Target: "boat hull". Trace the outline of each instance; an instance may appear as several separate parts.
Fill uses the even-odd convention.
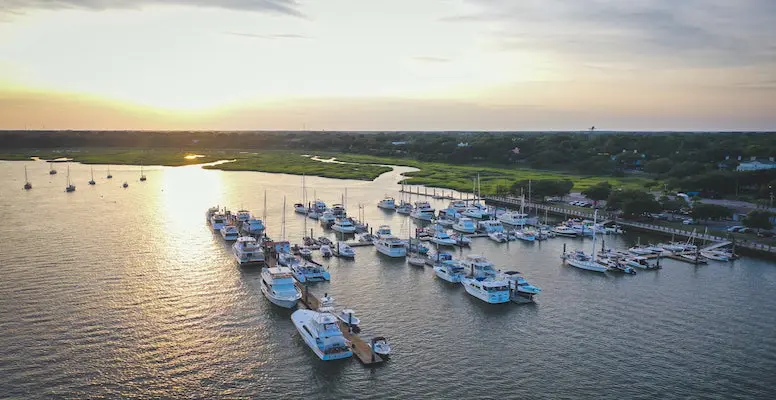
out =
[[[567,263],[570,265],[580,269],[596,272],[605,273],[607,268],[599,264],[592,262],[581,261],[573,259],[566,259]]]
[[[462,279],[461,281],[467,293],[474,297],[483,301],[490,304],[501,304],[509,302],[509,292],[498,292],[494,294],[490,294],[484,293],[476,288],[468,284],[469,279]]]
[[[454,239],[445,239],[435,238],[435,237],[431,239],[431,242],[441,246],[455,246],[456,242]]]
[[[435,266],[434,270],[437,277],[451,283],[460,283],[461,281],[461,275],[459,274],[448,274],[446,270],[443,268],[436,268]]]
[[[352,234],[356,231],[355,227],[349,227],[343,228],[336,225],[334,225],[330,228],[333,230],[337,232],[348,234]]]
[[[278,299],[272,296],[268,291],[265,285],[262,284],[261,290],[265,297],[272,303],[280,307],[289,309],[293,308],[297,305],[298,299],[290,300],[282,299]]]

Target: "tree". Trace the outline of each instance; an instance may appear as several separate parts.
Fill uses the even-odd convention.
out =
[[[732,211],[730,208],[719,205],[712,204],[696,203],[693,207],[690,214],[694,219],[701,220],[718,220],[724,218],[728,218],[732,216]]]
[[[647,192],[631,189],[613,191],[606,202],[609,208],[619,208],[622,212],[623,218],[635,218],[650,213],[656,212],[660,210],[660,204],[655,200],[654,196]]]
[[[534,180],[530,181],[530,194],[533,199],[539,199],[543,201],[545,197],[562,197],[567,195],[573,187],[573,182],[570,180],[555,180],[546,179],[542,180]],[[523,180],[514,183],[511,188],[511,192],[516,195],[520,195],[521,191],[527,196],[529,195],[529,180]]]
[[[759,233],[761,229],[769,230],[773,228],[773,224],[771,223],[770,219],[773,215],[771,212],[763,210],[755,210],[746,215],[743,221],[744,226],[753,229],[757,229]]]
[[[612,188],[609,182],[601,182],[588,188],[581,192],[583,195],[592,200],[593,200],[597,205],[598,201],[607,199],[610,196]]]
[[[674,164],[670,159],[666,158],[659,158],[659,159],[648,161],[645,166],[645,171],[650,173],[659,174],[664,174],[670,171]]]

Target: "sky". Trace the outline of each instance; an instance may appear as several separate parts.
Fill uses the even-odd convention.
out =
[[[776,0],[149,0],[0,0],[0,129],[227,130],[584,130],[594,125],[600,130],[776,130]]]

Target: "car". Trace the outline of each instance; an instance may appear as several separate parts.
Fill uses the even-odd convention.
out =
[[[746,227],[740,226],[732,226],[726,229],[728,230],[726,231],[731,232],[737,232]]]
[[[695,223],[696,222],[692,219],[686,219],[682,221],[682,224],[686,225],[690,225]]]
[[[747,228],[743,228],[738,230],[739,233],[753,233],[754,231],[753,229]]]
[[[762,232],[758,232],[757,235],[759,237],[765,237],[770,238],[776,236],[776,232],[775,234],[773,231],[760,231]]]

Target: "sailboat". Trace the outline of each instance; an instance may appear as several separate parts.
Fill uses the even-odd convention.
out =
[[[50,164],[50,169],[49,174],[52,175],[56,174],[57,172],[53,167],[53,162],[49,162]]]
[[[68,164],[67,173],[67,181],[66,192],[74,192],[76,188],[71,182],[70,179],[69,165]]]
[[[141,167],[140,171],[141,175],[140,177],[140,181],[146,181],[147,179],[143,172],[143,165],[141,162]]]
[[[88,183],[90,184],[88,185],[94,185],[97,183],[94,180],[93,167],[91,167],[91,179]]]
[[[25,173],[25,181],[24,188],[25,190],[29,190],[33,187],[32,186],[28,179],[27,171],[27,167],[25,165],[24,169]]]
[[[562,257],[566,263],[577,268],[597,272],[606,273],[607,268],[596,261],[596,248],[595,250],[596,238],[595,231],[593,231],[592,253],[589,256],[582,251],[578,250],[569,254],[563,254]],[[597,210],[594,211],[594,226],[597,220]]]
[[[108,179],[112,179],[113,176],[112,175],[110,171],[110,167],[108,165],[107,174],[106,178]]]

